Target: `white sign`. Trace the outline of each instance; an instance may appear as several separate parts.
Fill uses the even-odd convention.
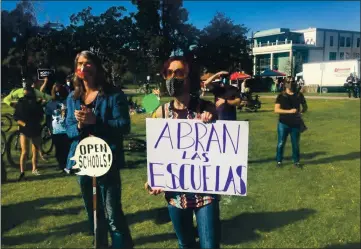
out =
[[[70,159],[77,162],[73,168],[81,170],[75,174],[82,175],[87,175],[93,177],[98,177],[103,175],[107,173],[111,167],[113,158],[111,149],[107,143],[103,140],[97,137],[92,136],[84,139],[80,142],[76,148],[74,157]]]
[[[44,78],[49,76],[55,74],[55,70],[53,69],[37,69],[38,79],[39,80],[44,80]]]
[[[163,188],[167,191],[203,193],[227,195],[237,195],[246,196],[247,190],[247,174],[249,127],[247,121],[217,121],[216,123],[206,124],[198,120],[164,119],[154,119],[146,118],[146,124],[147,146],[147,162],[148,184],[153,188]]]

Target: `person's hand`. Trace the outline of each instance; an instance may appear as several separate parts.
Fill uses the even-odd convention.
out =
[[[207,123],[211,121],[213,116],[210,112],[204,112],[201,114],[201,118],[202,122],[203,122]]]
[[[227,75],[230,73],[226,71],[221,71],[216,74],[220,76],[223,75]]]
[[[297,109],[294,108],[290,110],[291,115],[292,114],[297,113]]]
[[[89,109],[87,108],[83,108],[82,106],[82,110],[75,110],[74,114],[77,121],[83,124],[95,124],[96,122],[96,117],[94,113]]]
[[[45,77],[44,80],[44,84],[47,84],[48,82],[48,77]]]
[[[215,104],[217,108],[218,107],[225,103],[226,102],[225,99],[219,98],[216,102]]]
[[[25,127],[26,125],[26,123],[24,121],[20,120],[19,120],[16,122],[20,125],[19,126]]]
[[[165,191],[161,188],[151,188],[148,183],[147,181],[144,185],[145,190],[147,190],[149,194],[153,195],[157,195]]]

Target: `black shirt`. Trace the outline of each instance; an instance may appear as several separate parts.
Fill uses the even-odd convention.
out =
[[[214,94],[215,98],[215,102],[220,98],[227,100],[233,100],[240,97],[240,93],[238,89],[236,87],[229,85],[224,85],[223,88],[220,84],[216,83],[211,83],[207,85],[207,87],[210,92]],[[236,106],[230,105],[226,103],[225,103],[218,107],[217,108],[218,116],[219,120],[236,120]]]
[[[43,107],[42,107],[41,103],[36,100],[36,98],[29,97],[25,96],[26,97],[20,98],[15,108],[14,119],[17,121],[21,120],[26,123],[25,127],[19,125],[19,131],[28,137],[35,137],[40,136],[41,127],[41,123],[43,119],[44,115]]]
[[[94,124],[90,125],[89,124],[85,124],[81,130],[81,134],[80,135],[82,139],[87,137],[91,134],[93,133],[95,126]],[[92,103],[86,104],[82,101],[81,100],[81,104],[85,106],[86,108],[91,109],[92,112],[94,113],[95,110],[97,97],[91,102]]]
[[[282,123],[287,125],[291,127],[299,127],[299,126],[301,122],[300,108],[302,104],[302,112],[305,112],[307,109],[307,104],[304,95],[301,93],[296,93],[292,95],[290,95],[286,93],[282,93],[278,95],[276,100],[276,104],[280,104],[280,108],[286,110],[297,109],[297,113],[291,114],[280,114],[279,117],[279,121]]]

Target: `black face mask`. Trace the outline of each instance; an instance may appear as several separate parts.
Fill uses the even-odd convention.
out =
[[[179,79],[171,78],[173,79],[166,80],[166,87],[168,92],[171,97],[175,97],[180,96],[184,93],[184,79]]]

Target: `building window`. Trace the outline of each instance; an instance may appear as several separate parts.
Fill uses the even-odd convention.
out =
[[[336,60],[336,52],[330,52],[329,55],[329,60]]]
[[[340,44],[339,42],[340,46],[341,47],[345,47],[345,37],[341,36],[340,39]]]
[[[333,41],[334,43],[333,37],[334,36],[330,36],[330,47],[333,47]]]
[[[340,52],[340,60],[343,60],[344,58],[344,52]]]
[[[352,38],[348,37],[346,39],[346,47],[351,47],[351,39]]]
[[[357,38],[357,44],[356,42],[357,48],[360,47],[360,38]]]
[[[360,53],[354,53],[353,56],[354,59],[359,59],[360,57]]]

